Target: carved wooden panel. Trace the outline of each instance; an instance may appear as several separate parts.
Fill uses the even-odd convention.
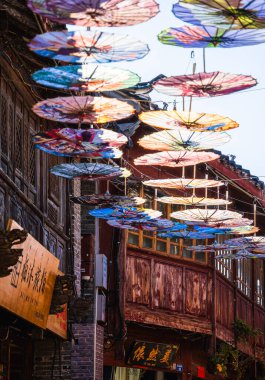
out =
[[[251,326],[252,326],[253,319],[252,316],[252,305],[251,301],[247,300],[243,295],[239,294],[237,296],[237,318],[239,318],[243,320],[248,324]]]
[[[155,263],[154,268],[154,307],[159,308],[166,309],[174,311],[183,312],[183,268],[162,263]]]
[[[217,279],[216,284],[216,300],[215,304],[216,312],[216,319],[218,323],[227,328],[231,329],[234,318],[234,291],[232,285],[225,282]]]
[[[126,274],[127,272],[126,287],[126,300],[129,302],[134,302],[138,304],[146,305],[150,305],[150,287],[151,275],[150,260],[129,256],[127,258],[127,267]]]
[[[264,347],[265,339],[265,311],[257,307],[256,306],[254,314],[255,318],[255,329],[258,329],[262,332],[256,338],[256,342],[258,346]]]
[[[185,312],[192,315],[207,317],[207,274],[192,270],[185,270],[185,290],[186,288],[185,297]]]

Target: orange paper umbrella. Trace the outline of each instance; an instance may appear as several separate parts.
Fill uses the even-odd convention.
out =
[[[151,154],[147,154],[137,158],[133,161],[135,165],[155,165],[173,167],[178,167],[189,166],[198,164],[202,162],[206,162],[215,160],[220,157],[219,155],[214,153],[208,152],[196,152],[182,151],[176,152],[174,151],[170,152],[162,152]]]
[[[135,109],[129,104],[113,98],[85,96],[73,96],[71,97],[60,97],[41,101],[34,105],[33,110],[38,116],[48,119],[65,123],[107,123],[116,120],[128,118],[130,116],[135,113]]]
[[[217,71],[218,72],[204,73],[206,72],[189,75],[175,76],[160,79],[152,86],[159,92],[167,95],[176,96],[208,97],[232,94],[232,93],[250,88],[256,85],[257,81],[253,77],[245,75],[224,73]]]
[[[158,198],[157,197],[157,201],[168,204],[187,205],[205,206],[221,206],[230,204],[231,202],[227,200],[223,199],[214,198],[196,197],[195,196],[189,197],[175,197],[166,196]]]
[[[196,131],[201,132],[205,131],[220,132],[239,127],[238,123],[227,117],[215,114],[210,114],[193,112],[177,111],[165,111],[159,110],[157,111],[150,111],[144,112],[139,115],[140,120],[145,123],[149,125],[153,126],[157,128],[167,129],[171,129],[175,130],[177,127],[181,127],[186,128],[192,131]]]
[[[213,180],[199,179],[193,179],[173,178],[171,179],[160,179],[144,181],[143,184],[147,186],[159,188],[184,189],[209,188],[207,187],[219,187],[223,185],[224,185],[224,183],[220,181]]]

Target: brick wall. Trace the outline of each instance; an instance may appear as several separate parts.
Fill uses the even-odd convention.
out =
[[[50,337],[42,340],[36,340],[34,343],[34,359],[33,376],[33,380],[71,380],[71,342],[63,342],[58,338],[54,337]]]
[[[95,380],[103,380],[103,349],[104,327],[97,325],[96,338],[96,353],[94,357],[94,338],[95,328],[94,324],[77,324],[73,326],[73,331],[76,343],[72,348],[71,365],[71,379],[74,380],[84,379],[87,380],[94,380],[94,369],[96,373]]]

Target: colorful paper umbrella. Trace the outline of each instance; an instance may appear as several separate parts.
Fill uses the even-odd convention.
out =
[[[219,255],[215,256],[215,259],[235,259],[233,260],[247,259],[251,258],[252,259],[258,259],[265,258],[265,254],[253,254],[253,253],[249,251],[244,249],[234,253],[226,254],[228,253],[218,254]]]
[[[104,63],[124,61],[132,61],[143,58],[149,51],[148,45],[127,36],[123,36],[97,31],[75,31],[69,32],[66,30],[59,32],[50,32],[35,36],[33,40],[28,45],[31,50],[40,55],[49,58],[63,61],[71,63]]]
[[[34,136],[33,141],[36,147],[48,153],[59,156],[72,157],[78,156],[96,158],[120,158],[123,152],[115,148],[122,146],[127,142],[127,138],[123,135],[106,129],[90,129],[84,130],[78,129],[64,128],[62,129],[55,129],[42,132]]]
[[[146,221],[133,221],[121,220],[118,219],[114,220],[110,220],[107,222],[110,226],[122,229],[138,230],[142,230],[155,231],[164,230],[168,228],[171,228],[174,223],[171,221],[167,219],[154,219]]]
[[[151,154],[147,154],[137,158],[134,160],[134,164],[139,166],[146,165],[155,165],[173,167],[180,167],[194,165],[198,164],[202,162],[207,162],[215,160],[221,157],[217,154],[209,152],[198,152],[180,151],[178,152],[174,151],[171,152],[162,152]]]
[[[227,200],[223,199],[214,198],[196,197],[195,196],[189,197],[175,197],[165,196],[163,197],[157,198],[157,201],[164,203],[170,204],[187,205],[205,206],[221,206],[230,204],[231,202]]]
[[[123,172],[121,168],[117,166],[113,166],[104,164],[94,163],[73,163],[69,164],[62,164],[54,166],[50,170],[50,172],[55,175],[61,177],[68,179],[81,178],[87,180],[101,180],[123,176]]]
[[[230,230],[230,234],[235,235],[246,235],[258,233],[259,229],[258,227],[251,226],[247,225],[249,226],[232,227]]]
[[[136,74],[130,71],[116,68],[110,68],[92,64],[90,65],[81,65],[53,67],[45,68],[34,73],[32,77],[36,82],[42,85],[53,88],[77,91],[99,92],[108,91],[114,91],[127,88],[135,85],[140,81],[140,77]]]
[[[194,132],[187,130],[183,128],[177,128],[173,130],[167,130],[159,132],[156,132],[150,135],[145,136],[138,141],[139,145],[146,149],[152,150],[165,151],[198,151],[208,149],[212,149],[216,147],[224,144],[230,141],[230,137],[227,133],[223,132],[220,133],[216,132]]]
[[[106,123],[114,120],[125,119],[135,113],[135,109],[129,104],[113,98],[85,96],[73,96],[71,97],[60,97],[41,101],[34,105],[33,110],[38,116],[55,121],[66,123]]]
[[[239,126],[236,122],[229,118],[224,116],[213,114],[179,111],[164,111],[160,110],[158,111],[150,111],[144,112],[139,115],[140,120],[145,123],[152,126],[158,128],[174,130],[178,127],[182,127],[188,129],[192,131],[196,131],[201,132],[206,131],[219,132],[235,128]]]
[[[115,208],[105,208],[95,209],[89,212],[89,216],[90,215],[97,218],[109,220],[114,220],[116,219],[130,221],[137,221],[148,220],[158,218],[163,214],[159,211],[151,209],[147,209],[141,208],[142,209],[123,207],[117,207]]]
[[[265,42],[265,31],[261,30],[229,30],[212,26],[186,26],[178,28],[169,28],[161,31],[157,38],[164,44],[183,47],[186,48],[207,48],[212,47],[231,48],[259,44]]]
[[[236,29],[249,28],[253,29],[260,28],[265,28],[265,5],[263,0],[180,0],[178,4],[173,5],[173,10],[174,15],[182,20],[199,26],[200,24],[217,26],[222,28],[231,29],[231,28]]]
[[[28,5],[32,11],[55,22],[65,24],[71,24],[88,27],[123,26],[135,25],[147,21],[155,16],[159,11],[159,5],[153,0],[82,0],[28,0]]]
[[[190,222],[195,222],[199,224],[201,223],[204,224],[228,221],[231,219],[242,218],[242,215],[236,212],[231,211],[227,210],[209,209],[202,209],[196,208],[198,209],[189,209],[181,211],[174,212],[170,214],[171,217],[178,220],[182,220]]]
[[[261,248],[265,249],[265,237],[263,236],[254,236],[250,237],[245,237],[229,239],[225,241],[224,240],[224,244],[233,245],[241,247],[245,247],[248,249]]]
[[[214,235],[213,234],[197,232],[186,230],[187,231],[174,232],[168,231],[170,232],[163,233],[159,233],[158,236],[162,238],[166,238],[185,239],[213,239],[214,237]]]
[[[76,197],[71,197],[70,200],[74,203],[83,205],[88,206],[92,205],[97,206],[117,206],[130,207],[142,205],[146,201],[144,198],[138,197],[132,197],[116,195],[113,195],[107,192],[108,193],[102,194],[85,195]]]
[[[233,74],[218,72],[204,73],[204,72],[195,74],[169,77],[158,80],[153,86],[158,92],[168,95],[175,96],[209,97],[225,95],[250,88],[256,85],[257,81],[253,77],[239,74]]]
[[[161,179],[144,181],[143,184],[147,186],[161,188],[165,188],[186,189],[206,188],[211,187],[218,187],[224,185],[224,183],[220,181],[201,179],[193,179],[174,178],[170,179]]]
[[[212,221],[205,223],[202,220],[201,222],[195,221],[185,221],[186,224],[191,225],[199,224],[202,226],[208,227],[223,228],[228,228],[232,230],[233,227],[241,227],[248,226],[253,223],[253,220],[252,220],[245,218],[236,218],[234,219],[223,220],[212,222],[214,221]],[[230,233],[232,233],[231,230]]]
[[[215,244],[207,245],[199,245],[186,247],[187,250],[192,251],[198,251],[213,252],[225,250],[234,251],[242,249],[238,247],[236,247],[231,245],[231,246],[225,244],[213,243]]]

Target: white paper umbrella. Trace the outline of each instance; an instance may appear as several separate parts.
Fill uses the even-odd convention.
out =
[[[148,180],[143,182],[143,184],[147,186],[161,188],[190,189],[203,188],[214,187],[218,187],[224,185],[224,183],[220,181],[213,180],[199,179],[193,179],[173,178],[171,179],[164,179]]]
[[[228,221],[231,219],[242,218],[242,215],[237,212],[229,211],[229,210],[207,209],[202,209],[196,208],[198,209],[190,209],[171,213],[170,216],[175,219],[192,222],[209,224],[207,223],[215,223]]]
[[[214,198],[196,197],[195,196],[189,197],[175,197],[166,196],[158,198],[157,197],[157,201],[168,204],[188,205],[205,206],[221,206],[231,204],[231,202],[227,200],[223,199]]]
[[[223,132],[195,132],[187,130],[183,128],[177,128],[173,130],[167,130],[158,132],[145,136],[138,141],[139,145],[146,149],[150,150],[165,151],[180,151],[184,150],[191,151],[199,151],[203,150],[212,149],[224,144],[230,141],[231,137],[227,133]]]

